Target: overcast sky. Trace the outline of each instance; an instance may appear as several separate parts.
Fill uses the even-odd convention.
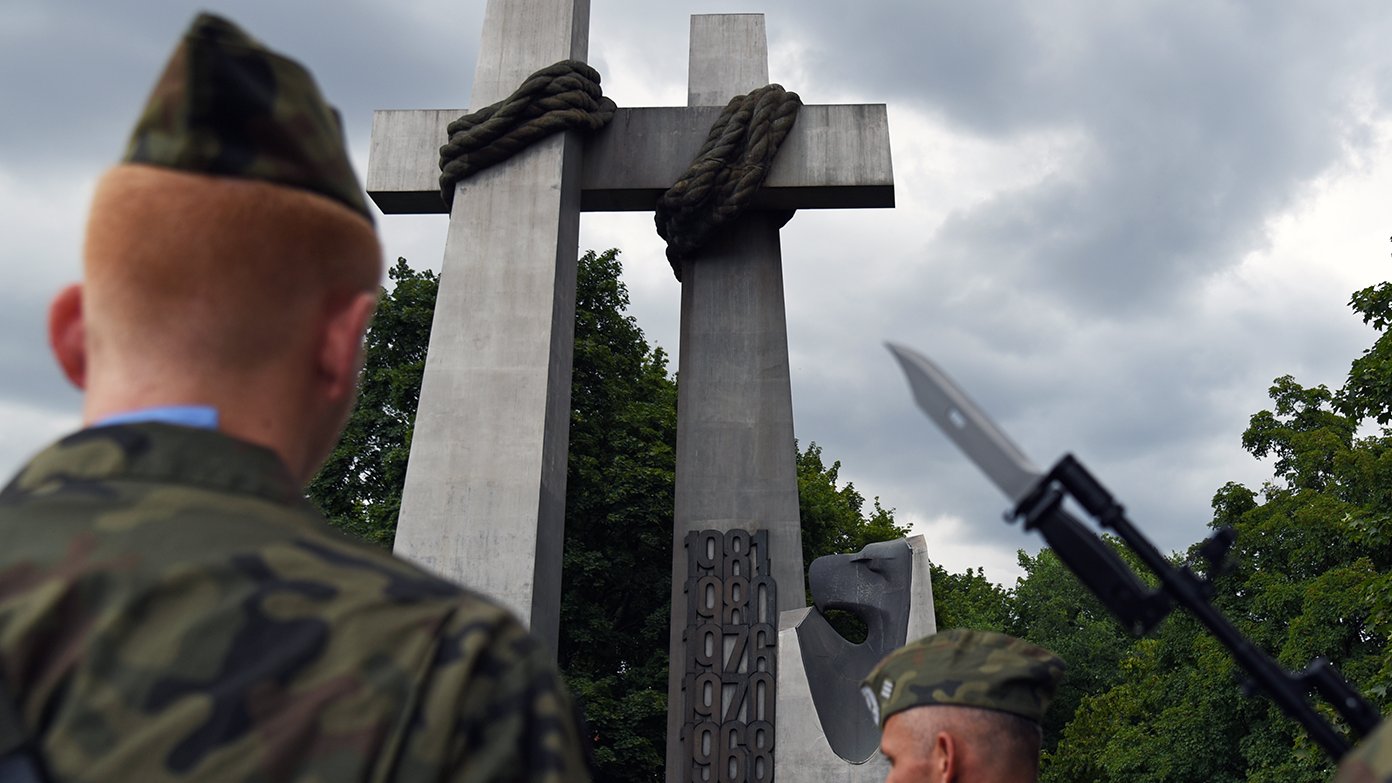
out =
[[[1204,536],[1214,490],[1232,479],[1258,488],[1270,469],[1241,451],[1240,435],[1274,377],[1291,372],[1302,384],[1340,385],[1349,363],[1374,337],[1346,307],[1350,292],[1387,278],[1392,222],[1392,6],[1379,2],[1243,4],[1226,2],[845,2],[766,0],[760,5],[593,0],[589,52],[619,106],[684,105],[689,13],[766,12],[772,78],[812,103],[887,103],[898,201],[894,210],[800,212],[782,232],[796,433],[843,462],[842,475],[926,536],[934,559],[953,570],[982,565],[993,580],[1014,583],[1016,549],[1037,550],[1040,541],[1000,521],[1007,503],[913,406],[903,377],[881,343],[889,338],[926,352],[947,369],[1043,468],[1070,450],[1096,472],[1164,551],[1181,549]],[[117,159],[144,98],[195,7],[154,1],[6,0],[0,9],[0,225],[8,284],[0,292],[0,466],[16,466],[51,438],[77,426],[78,395],[66,387],[43,345],[48,297],[78,274],[83,221],[94,178]],[[482,18],[483,2],[251,2],[205,4],[308,65],[345,118],[360,177],[365,171],[372,109],[466,107]],[[579,249],[620,247],[634,313],[650,340],[677,354],[679,292],[648,214],[586,215]],[[380,218],[388,256],[439,269],[446,226],[443,216]]]

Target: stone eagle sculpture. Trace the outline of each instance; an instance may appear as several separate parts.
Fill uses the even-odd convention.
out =
[[[858,553],[826,556],[813,561],[808,575],[814,606],[783,612],[780,618],[777,745],[784,759],[803,758],[817,779],[850,781],[884,779],[876,763],[880,734],[860,692],[860,682],[883,657],[912,639],[935,632],[929,564],[922,536],[868,545]],[[867,625],[866,639],[858,643],[847,640],[826,620],[825,613],[832,610],[848,611]]]

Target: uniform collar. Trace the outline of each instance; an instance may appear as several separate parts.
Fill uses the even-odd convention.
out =
[[[152,422],[91,427],[69,435],[36,456],[6,488],[0,497],[50,491],[75,483],[90,484],[113,480],[167,482],[212,490],[252,495],[282,503],[305,503],[301,490],[278,455],[269,449],[233,438],[218,431]]]
[[[94,422],[91,426],[102,426],[148,422],[159,422],[197,428],[214,430],[218,428],[219,418],[218,410],[214,407],[206,405],[167,405],[142,408],[108,416]]]

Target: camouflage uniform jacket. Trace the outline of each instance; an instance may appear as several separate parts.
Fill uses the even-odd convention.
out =
[[[1384,720],[1373,733],[1369,735],[1345,756],[1334,779],[1334,783],[1392,783],[1392,720]]]
[[[588,779],[569,696],[543,649],[506,610],[371,547],[353,542],[325,526],[274,453],[213,432],[155,423],[85,429],[38,455],[0,495],[0,670],[54,780],[291,780],[571,781]]]

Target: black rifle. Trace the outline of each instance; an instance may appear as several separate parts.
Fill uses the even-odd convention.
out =
[[[1122,507],[1073,455],[1065,455],[1008,516],[1023,520],[1025,530],[1038,529],[1061,561],[1092,591],[1127,630],[1138,637],[1151,630],[1178,605],[1190,611],[1230,652],[1237,663],[1246,671],[1255,687],[1265,691],[1287,715],[1302,725],[1336,763],[1349,749],[1349,743],[1310,703],[1306,696],[1313,690],[1337,711],[1359,737],[1368,735],[1382,718],[1359,692],[1350,686],[1329,662],[1321,657],[1299,672],[1288,672],[1243,635],[1211,602],[1213,576],[1221,571],[1223,561],[1235,538],[1235,530],[1223,527],[1201,545],[1199,552],[1210,565],[1210,577],[1199,577],[1187,566],[1174,566],[1126,518]],[[1071,496],[1102,528],[1112,530],[1158,578],[1161,586],[1152,590],[1143,583],[1114,550],[1061,506],[1065,496]]]

